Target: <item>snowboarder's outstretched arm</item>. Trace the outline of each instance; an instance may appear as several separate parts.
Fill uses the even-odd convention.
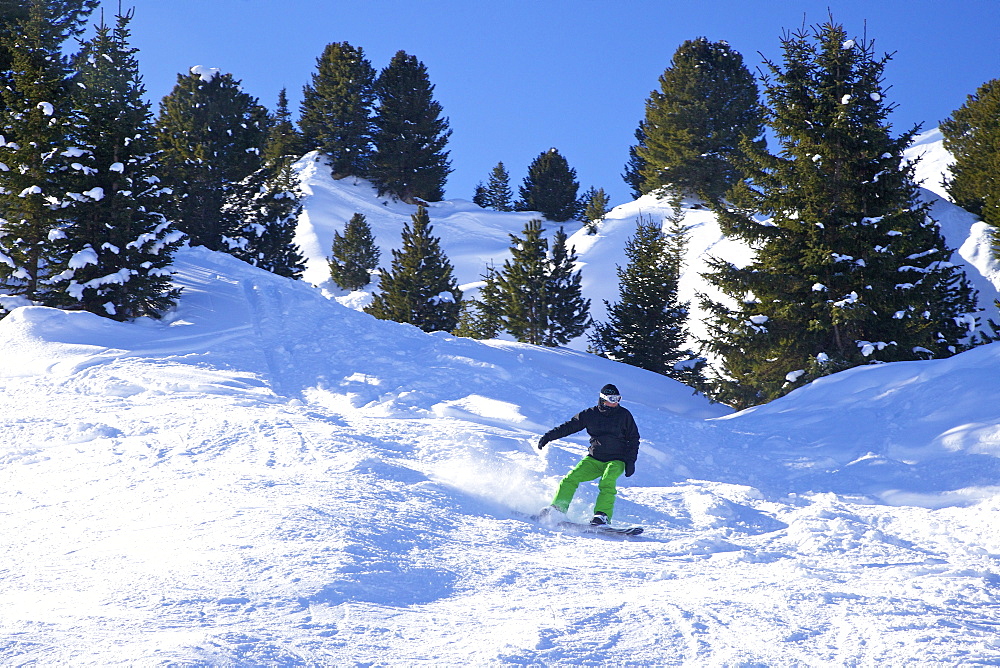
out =
[[[568,421],[550,430],[540,437],[537,447],[540,450],[551,441],[576,433],[585,429],[586,425],[581,418],[581,414],[577,414]]]

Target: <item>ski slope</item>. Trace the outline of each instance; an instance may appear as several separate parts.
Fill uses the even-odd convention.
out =
[[[480,342],[373,319],[337,289],[277,277],[201,247],[178,253],[175,280],[184,290],[179,305],[161,321],[113,322],[85,313],[24,306],[0,321],[0,665],[163,665],[303,666],[322,665],[1000,665],[1000,383],[1000,343],[944,360],[863,367],[821,379],[770,404],[738,413],[708,402],[674,381],[570,348],[544,349],[501,340]],[[618,384],[644,438],[635,476],[623,479],[614,522],[646,526],[643,536],[629,540],[567,534],[521,519],[549,502],[559,479],[586,450],[580,434],[536,451],[537,435],[592,403],[606,382]],[[501,251],[527,214],[476,213],[466,202],[444,202],[431,209],[446,252],[477,260]],[[372,199],[360,184],[327,181],[318,173],[300,233],[317,237],[364,205],[380,240],[413,209]],[[623,205],[586,252],[587,267],[613,266],[609,240],[630,233]],[[597,488],[583,485],[569,515],[586,520]],[[472,259],[455,265],[461,282],[475,282]],[[480,244],[473,237],[489,224],[496,232]]]

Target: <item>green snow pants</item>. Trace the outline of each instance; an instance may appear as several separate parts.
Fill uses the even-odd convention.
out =
[[[588,455],[581,460],[561,481],[552,505],[561,511],[566,512],[580,483],[600,478],[598,485],[599,491],[595,504],[595,513],[599,512],[603,513],[610,519],[613,515],[615,499],[617,494],[616,481],[624,473],[625,465],[623,461],[615,460],[608,462],[603,462],[593,458]]]

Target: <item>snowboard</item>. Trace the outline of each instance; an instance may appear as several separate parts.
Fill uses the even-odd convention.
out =
[[[623,528],[615,527],[608,525],[595,525],[573,522],[564,520],[553,523],[546,523],[544,519],[538,514],[524,515],[524,517],[543,526],[567,530],[580,533],[625,537],[637,536],[643,533],[644,528],[637,526]]]
[[[602,535],[621,536],[637,536],[644,532],[643,527],[636,526],[623,528],[608,526],[610,525],[596,525],[584,524],[566,521],[557,523],[557,527],[577,532]]]

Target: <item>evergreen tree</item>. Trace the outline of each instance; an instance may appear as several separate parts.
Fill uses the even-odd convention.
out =
[[[631,187],[633,196],[638,199],[644,194],[643,187],[644,178],[642,172],[646,163],[638,153],[638,148],[645,145],[646,140],[645,127],[645,121],[640,121],[639,125],[635,132],[635,136],[637,143],[629,148],[629,161],[625,166],[625,171],[622,175],[623,180]]]
[[[580,184],[576,181],[576,171],[570,168],[566,160],[554,147],[541,153],[531,164],[519,192],[520,198],[516,209],[523,211],[539,211],[548,219],[555,222],[563,222],[574,218],[578,212],[577,192]]]
[[[227,193],[222,212],[222,218],[226,229],[223,235],[223,243],[228,252],[252,265],[282,276],[299,279],[305,269],[305,259],[294,239],[304,196],[292,164],[302,153],[302,140],[290,119],[285,90],[279,92],[277,110],[269,118],[269,125],[262,154],[264,158],[262,166],[244,179]]]
[[[491,170],[486,189],[485,199],[486,203],[485,207],[493,209],[497,211],[508,212],[513,210],[512,198],[513,194],[510,186],[509,175],[502,162],[500,162]]]
[[[511,235],[511,256],[499,271],[490,265],[484,277],[485,283],[476,301],[465,306],[461,324],[455,334],[477,338],[493,338],[504,329],[519,341],[537,345],[554,346],[563,345],[584,332],[590,323],[589,311],[590,301],[582,297],[581,272],[574,270],[577,260],[574,249],[567,247],[567,236],[561,227],[554,236],[551,257],[548,242],[542,235],[542,220],[532,219],[525,226],[522,237]]]
[[[489,194],[486,187],[480,182],[476,185],[472,201],[473,203],[482,208],[489,208],[490,202]]]
[[[739,178],[729,159],[740,153],[741,136],[756,141],[763,135],[762,115],[756,82],[743,63],[742,56],[723,41],[713,42],[700,37],[684,42],[675,52],[670,65],[659,78],[660,90],[652,92],[647,100],[645,118],[636,134],[640,143],[635,147],[625,178],[643,194],[664,188],[678,197],[693,193],[709,200],[721,197]]]
[[[912,182],[913,166],[902,157],[918,127],[896,139],[890,136],[882,75],[887,56],[875,59],[871,42],[850,40],[842,26],[830,23],[783,37],[784,67],[767,62],[771,75],[763,79],[770,108],[767,119],[782,148],[778,157],[744,143],[750,158],[741,165],[751,179],[733,189],[732,206],[716,206],[723,230],[744,240],[755,250],[755,258],[746,268],[715,260],[709,278],[731,299],[731,304],[702,301],[712,314],[708,347],[724,361],[712,387],[716,399],[740,408],[767,401],[819,376],[862,364],[947,356],[966,348],[975,323],[975,295],[961,271],[950,262],[951,252]],[[765,225],[758,222],[759,215],[771,218]]]
[[[264,164],[277,165],[287,159],[294,160],[299,158],[306,152],[303,139],[292,121],[289,110],[286,90],[283,88],[279,93],[276,110],[269,118],[268,130],[262,155]]]
[[[379,104],[378,113],[374,120],[375,131],[373,136],[374,154],[372,161],[371,176],[381,195],[388,194],[407,203],[415,204],[418,200],[437,201],[443,199],[446,179],[451,170],[445,148],[451,133],[447,118],[441,117],[442,106],[433,99],[434,86],[430,84],[425,65],[403,51],[398,51],[378,77],[376,88]]]
[[[121,321],[145,315],[156,317],[175,303],[180,290],[171,287],[171,268],[174,252],[184,238],[160,212],[166,200],[159,182],[152,114],[138,70],[137,50],[129,46],[131,12],[117,17],[115,29],[103,24],[97,27],[95,37],[85,43],[75,62],[77,67],[75,153],[78,161],[70,164],[77,181],[72,191],[81,193],[70,208],[73,222],[64,228],[66,250],[51,269],[59,272],[53,283],[63,294],[59,305],[69,308],[80,308]]]
[[[595,234],[599,223],[603,221],[608,211],[608,207],[610,199],[603,189],[591,187],[581,198],[581,203],[583,211],[583,217],[585,221],[585,226],[589,234]]]
[[[227,192],[222,210],[223,232],[223,247],[236,257],[252,265],[282,276],[300,279],[305,267],[305,259],[294,239],[304,196],[292,164],[302,153],[302,140],[291,121],[288,109],[286,92],[283,88],[279,94],[276,112],[270,116],[262,153],[263,165]]]
[[[205,246],[214,250],[228,250],[222,240],[239,221],[228,220],[223,213],[224,204],[238,184],[262,167],[261,151],[266,136],[267,112],[253,97],[241,91],[240,82],[230,74],[222,74],[213,68],[194,67],[188,75],[179,74],[177,84],[171,93],[162,100],[157,125],[159,146],[162,151],[163,182],[172,192],[169,215],[190,238],[192,244]]]
[[[614,304],[605,303],[609,321],[596,325],[589,339],[593,347],[602,356],[670,377],[699,389],[703,384],[702,369],[706,362],[684,347],[688,334],[689,304],[678,299],[678,286],[686,241],[686,229],[683,225],[679,209],[675,209],[669,231],[665,233],[661,224],[640,216],[635,235],[628,240],[625,250],[629,263],[624,267],[618,266],[619,300]]]
[[[230,226],[222,241],[232,255],[252,265],[282,276],[299,279],[305,268],[305,259],[294,239],[299,216],[302,210],[302,195],[297,176],[291,166],[291,157],[285,157],[273,165],[267,164],[243,180],[228,195],[221,213]]]
[[[60,46],[68,34],[67,24],[58,20],[55,13],[61,3],[32,0],[27,5],[27,17],[17,22],[16,29],[5,31],[0,51],[11,56],[10,69],[6,72],[7,84],[1,89],[0,144],[0,295],[17,296],[42,304],[58,303],[64,298],[54,285],[56,268],[65,261],[68,247],[64,230],[71,222],[69,209],[77,197],[94,199],[98,194],[72,194],[73,175],[71,165],[78,153],[72,138],[74,119],[70,94],[71,70]],[[76,26],[85,12],[81,9],[71,13],[71,25]]]
[[[412,217],[412,226],[408,223],[404,225],[401,250],[392,250],[393,259],[391,270],[381,272],[380,291],[365,311],[380,319],[410,323],[428,332],[453,330],[458,323],[462,294],[453,275],[453,267],[440,248],[440,240],[432,235],[432,227],[427,209],[421,205]]]
[[[355,47],[346,42],[328,44],[317,62],[317,70],[312,76],[311,84],[304,86],[299,123],[307,150],[317,149],[329,157],[334,178],[367,175],[371,158],[372,110],[375,99],[375,71],[364,55],[363,48]]]
[[[62,40],[82,34],[87,17],[99,6],[101,0],[0,0],[0,91],[13,83],[12,79],[14,56],[14,46],[18,36],[22,34],[23,26],[29,19],[32,6],[37,6],[43,14],[52,34]],[[0,114],[5,104],[4,99],[0,96]]]
[[[547,328],[543,342],[545,346],[556,346],[563,345],[584,333],[591,321],[589,314],[590,300],[582,297],[582,273],[574,268],[578,258],[573,247],[567,247],[567,236],[562,227],[554,234],[546,291],[548,301]]]
[[[493,339],[503,330],[502,307],[502,302],[497,280],[495,267],[491,264],[487,268],[486,272],[483,276],[484,284],[477,299],[469,299],[463,300],[458,324],[453,332],[457,336],[479,339]]]
[[[945,147],[956,160],[950,169],[951,177],[946,183],[947,191],[956,204],[981,217],[983,221],[1000,230],[1000,79],[993,79],[980,86],[974,95],[969,95],[966,103],[940,124]]]
[[[550,302],[548,291],[550,284],[550,273],[547,255],[548,243],[542,234],[542,221],[534,218],[526,223],[522,237],[511,235],[511,258],[505,261],[503,268],[494,275],[496,287],[491,289],[500,295],[500,309],[504,327],[516,340],[542,346],[548,337]]]
[[[346,290],[359,290],[371,283],[371,273],[378,265],[381,253],[377,247],[370,227],[364,215],[356,212],[345,226],[343,236],[335,230],[332,245],[332,257],[328,259],[331,276],[335,284]]]

